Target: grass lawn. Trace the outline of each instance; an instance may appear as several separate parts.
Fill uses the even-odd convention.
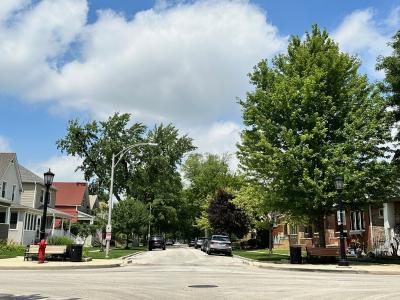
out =
[[[287,250],[273,250],[272,254],[269,254],[269,250],[263,249],[258,249],[256,250],[235,250],[234,249],[233,254],[247,258],[253,259],[259,261],[275,261],[288,260],[289,258],[289,251]]]
[[[1,251],[1,248],[0,251],[0,259],[11,258],[13,258],[19,256],[24,256],[24,249],[20,249],[12,251]]]
[[[146,250],[146,247],[130,247],[129,249],[121,248],[111,248],[109,254],[109,259],[115,258],[119,258],[127,255],[132,254]],[[100,248],[96,248],[92,247],[90,248],[86,248],[84,251],[86,255],[94,259],[106,259],[105,256],[105,248],[103,252],[99,252]]]

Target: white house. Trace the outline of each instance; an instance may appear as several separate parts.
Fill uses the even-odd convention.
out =
[[[0,240],[26,245],[34,243],[38,239],[41,220],[42,219],[45,190],[43,179],[18,164],[16,153],[0,153]],[[72,216],[60,211],[54,209],[56,188],[51,188],[46,221],[46,230],[47,236],[60,235],[69,235],[69,231],[63,229],[59,231],[55,230],[54,226],[56,219],[65,220],[70,221]]]

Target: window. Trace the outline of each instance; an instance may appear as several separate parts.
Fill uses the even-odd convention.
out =
[[[44,203],[44,199],[45,195],[44,190],[41,190],[40,198],[40,202],[43,203]]]
[[[290,234],[293,235],[297,235],[297,231],[298,233],[297,229],[297,225],[290,225]]]
[[[4,212],[0,212],[0,223],[5,223],[6,221],[6,213]]]
[[[28,215],[26,212],[24,220],[24,230],[27,230],[27,225]]]
[[[16,229],[17,227],[18,216],[18,212],[12,212],[10,218],[10,229]]]
[[[381,219],[385,218],[384,217],[384,209],[383,208],[379,208],[378,213],[378,217]]]
[[[3,180],[2,186],[1,197],[4,198],[6,197],[6,192],[7,182],[4,182]]]
[[[13,185],[12,192],[12,199],[10,200],[14,201],[15,197],[16,187],[16,185]]]
[[[31,218],[29,230],[30,228],[30,230],[34,230],[34,217],[36,216],[32,215]]]
[[[344,227],[346,224],[346,214],[344,210],[342,210],[340,214],[340,211],[337,211],[337,224],[339,225],[341,224],[341,220],[342,220]]]
[[[350,217],[351,219],[351,230],[357,231],[364,230],[364,226],[363,213],[362,211],[351,211]]]

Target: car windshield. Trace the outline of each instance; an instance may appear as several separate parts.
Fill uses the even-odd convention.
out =
[[[225,241],[229,242],[229,237],[225,236],[214,236],[213,235],[212,240],[221,241]]]
[[[163,240],[163,237],[159,236],[155,236],[151,237],[151,240]]]

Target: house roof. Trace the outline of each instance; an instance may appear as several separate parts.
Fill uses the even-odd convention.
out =
[[[16,161],[16,153],[0,153],[0,178],[2,178],[5,173],[6,172],[11,161]]]
[[[21,175],[16,153],[0,153],[0,179],[4,176],[11,162],[12,164],[13,162],[17,173],[17,178],[21,192],[23,190],[22,183]]]
[[[57,189],[56,202],[56,206],[60,205],[71,206],[80,206],[84,198],[87,188],[87,182],[54,182],[53,184]]]
[[[35,183],[40,183],[44,185],[44,183],[43,178],[40,177],[31,171],[21,165],[20,166],[20,170],[21,174],[22,182]]]
[[[90,210],[91,209],[93,209],[95,205],[98,198],[98,196],[96,195],[89,195]]]

